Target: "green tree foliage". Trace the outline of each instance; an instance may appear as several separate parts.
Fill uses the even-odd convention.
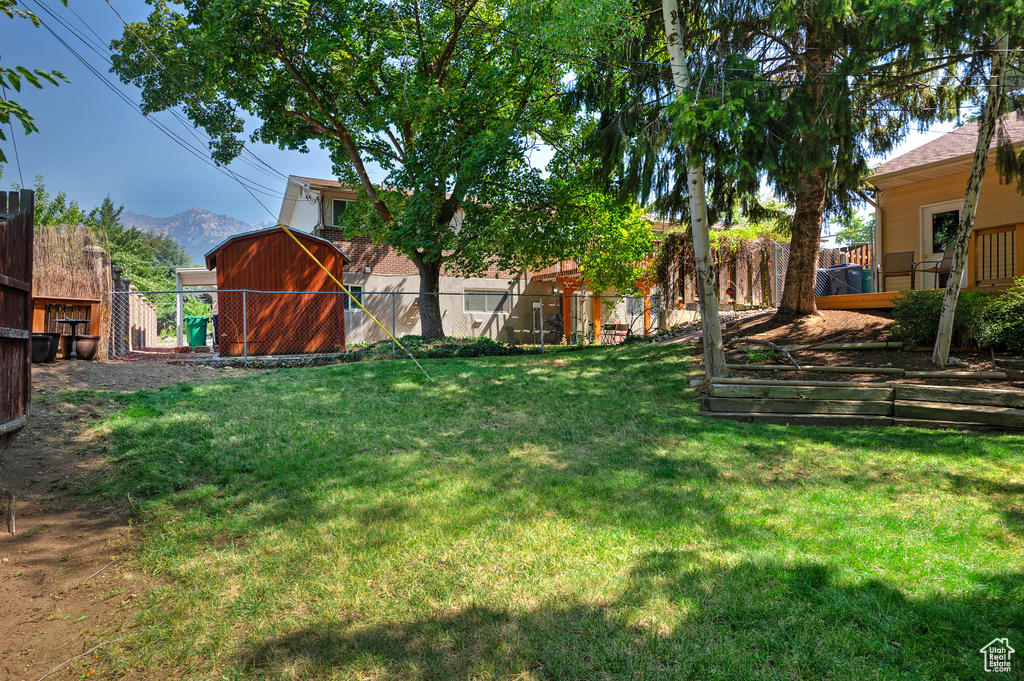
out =
[[[84,222],[105,235],[109,244],[111,258],[123,271],[122,276],[129,279],[141,291],[169,290],[175,287],[174,268],[191,265],[191,257],[179,243],[167,235],[154,235],[135,228],[126,228],[121,221],[124,205],[115,205],[108,194],[99,206],[91,210]]]
[[[419,270],[422,294],[438,291],[441,270],[479,275],[491,265],[515,272],[567,256],[573,243],[588,243],[590,226],[566,221],[557,186],[530,164],[530,155],[539,140],[558,147],[574,136],[576,115],[559,107],[562,83],[571,70],[520,36],[535,32],[555,6],[524,1],[325,0],[308,3],[285,3],[269,0],[187,0],[179,6],[157,0],[148,21],[131,25],[114,45],[114,68],[123,80],[140,86],[147,112],[178,105],[213,137],[213,158],[224,164],[242,152],[245,116],[260,122],[251,139],[301,151],[315,142],[330,153],[340,182],[363,188],[363,204],[346,210],[349,233],[368,235],[408,256]],[[437,296],[421,295],[420,311],[425,337],[443,336]],[[594,3],[576,19],[614,26],[615,15]],[[565,12],[550,31],[565,42]],[[384,181],[373,182],[367,168],[372,164],[383,170]]]
[[[858,213],[853,213],[847,216],[841,216],[833,220],[841,229],[835,236],[836,243],[845,245],[867,243],[873,243],[875,236],[875,216],[873,212],[866,218]]]
[[[10,125],[12,118],[18,121],[26,134],[39,131],[31,114],[22,106],[16,102],[7,98],[7,88],[20,92],[23,82],[41,89],[45,81],[57,87],[59,81],[70,82],[59,70],[48,71],[17,66],[10,68],[0,64],[0,141],[6,141],[6,126]],[[18,6],[17,0],[0,0],[0,12],[10,19],[20,19],[29,21],[36,27],[41,26],[38,17],[30,11]],[[0,163],[6,163],[7,159],[1,147],[0,150]],[[62,4],[67,5],[67,0],[61,0]]]
[[[33,187],[35,195],[34,212],[34,221],[36,226],[63,225],[77,225],[86,223],[86,213],[75,201],[69,200],[62,190],[51,196],[46,187],[43,176],[36,175]],[[15,183],[12,187],[16,190],[21,188]]]
[[[687,66],[695,87],[672,102],[664,41],[656,16],[661,1],[640,0],[644,26],[638,39],[610,44],[606,58],[581,78],[570,106],[584,106],[597,121],[589,146],[609,182],[643,201],[652,199],[661,213],[685,215],[688,196],[684,175],[685,149],[704,161],[710,221],[729,222],[737,207],[757,219],[759,186],[766,179],[778,197],[793,205],[792,248],[783,307],[793,314],[812,313],[815,261],[825,215],[847,216],[860,201],[861,182],[870,158],[887,153],[900,141],[911,123],[952,116],[960,99],[957,82],[946,69],[958,59],[952,54],[930,54],[925,19],[916,7],[886,0],[761,2],[753,0],[726,3],[680,2]]]

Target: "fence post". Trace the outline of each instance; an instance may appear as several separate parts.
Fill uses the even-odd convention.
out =
[[[247,367],[247,361],[248,357],[247,346],[248,337],[247,330],[247,290],[242,290],[243,320],[243,366]]]
[[[544,325],[544,307],[543,309],[544,295],[539,296],[540,306],[539,312],[540,322],[540,338],[541,352],[544,353],[545,352],[544,345],[544,336],[545,332]]]
[[[773,268],[774,280],[773,295],[774,299],[773,302],[775,307],[779,306],[781,297],[779,273],[779,264],[781,248],[780,244],[774,243],[774,256]]]
[[[391,292],[392,312],[392,327],[391,331],[392,337],[392,351],[393,357],[396,357],[396,347],[394,339],[396,332],[396,296],[395,292]]]

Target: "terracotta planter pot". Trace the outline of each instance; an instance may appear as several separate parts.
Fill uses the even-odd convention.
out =
[[[90,361],[94,359],[96,355],[99,346],[100,336],[96,335],[86,335],[77,337],[76,347],[77,359],[81,360]]]
[[[61,334],[57,333],[45,333],[50,339],[50,347],[47,355],[46,362],[51,362],[55,360],[60,347],[60,340]]]
[[[59,337],[59,355],[61,358],[68,359],[71,352],[71,335],[61,334]]]
[[[44,363],[49,352],[51,340],[46,334],[32,334],[31,341],[31,359],[32,363]]]

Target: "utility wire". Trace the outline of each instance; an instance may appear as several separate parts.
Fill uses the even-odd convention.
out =
[[[73,48],[48,24],[40,19],[42,26],[49,32],[112,92],[134,110],[142,115],[152,124],[167,135],[170,139],[204,163],[234,177],[242,184],[251,196],[253,189],[281,199],[284,195],[277,189],[266,186],[250,178],[241,176],[234,171],[218,165],[208,158],[206,149],[194,147],[155,118],[147,115],[131,98],[113,84],[86,59]],[[64,21],[50,8],[40,0],[34,0],[46,14],[99,55],[101,59],[110,64],[110,60],[93,46],[89,40]],[[196,137],[197,141],[203,142],[176,110],[168,109],[169,113]]]

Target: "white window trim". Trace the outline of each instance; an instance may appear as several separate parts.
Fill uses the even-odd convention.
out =
[[[504,288],[465,288],[463,291],[463,313],[469,315],[503,315],[507,316],[511,314],[512,302],[511,290]],[[498,311],[469,311],[466,306],[469,294],[501,294],[506,296],[506,309]]]
[[[335,198],[331,198],[331,226],[335,227],[339,227],[337,216],[335,213],[335,204],[339,201],[346,204],[346,208],[341,212],[344,213],[347,209],[347,205],[349,201],[345,199]]]
[[[940,260],[943,254],[932,252],[931,216],[935,214],[953,210],[961,211],[963,207],[963,198],[931,204],[922,205],[919,210],[919,246],[920,260]]]
[[[364,291],[364,287],[363,284],[350,284],[346,283],[345,286],[351,293],[360,295],[357,296],[362,303],[362,295]],[[359,312],[362,313],[362,310],[357,306],[353,304],[351,298],[347,295],[345,295],[345,311]]]

